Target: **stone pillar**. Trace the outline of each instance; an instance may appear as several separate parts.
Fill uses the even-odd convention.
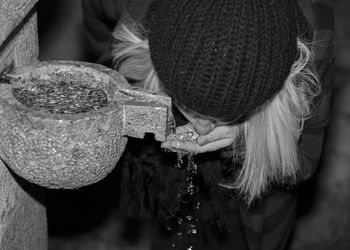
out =
[[[46,209],[43,203],[43,198],[44,190],[23,180],[12,173],[7,167],[0,159],[0,250],[47,250],[47,234]],[[35,62],[38,56],[37,19],[35,8],[36,0],[0,0],[0,73],[17,66]]]

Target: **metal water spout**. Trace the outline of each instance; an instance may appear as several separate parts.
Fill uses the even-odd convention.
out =
[[[0,82],[0,158],[16,173],[28,181],[49,188],[77,188],[97,182],[106,176],[116,165],[125,148],[127,141],[127,136],[142,138],[147,133],[154,133],[156,141],[164,141],[168,133],[168,122],[171,104],[170,98],[166,96],[131,87],[125,79],[118,73],[101,65],[83,62],[63,61],[51,61],[16,68],[6,75],[6,81]],[[46,110],[39,110],[29,107],[14,94],[16,89],[27,88],[36,84],[51,84],[57,82],[67,82],[85,84],[102,89],[108,98],[105,106],[97,109],[84,112],[70,113],[53,113]]]

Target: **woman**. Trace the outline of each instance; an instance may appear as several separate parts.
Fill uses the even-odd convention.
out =
[[[317,23],[310,26],[310,17],[316,14],[308,1],[299,1],[305,10],[312,10],[303,14],[296,0],[271,1],[237,0],[218,1],[212,0],[155,0],[148,9],[148,4],[142,5],[148,11],[139,12],[134,19],[129,12],[121,11],[122,17],[115,29],[112,47],[112,66],[134,84],[156,91],[163,91],[172,97],[179,114],[177,124],[189,123],[198,136],[195,141],[169,140],[163,143],[161,147],[193,152],[199,169],[200,225],[199,236],[190,244],[200,249],[284,249],[294,224],[296,196],[290,187],[311,175],[315,170],[320,153],[324,130],[328,120],[329,86],[326,81],[331,64],[332,46],[328,45],[329,50],[322,51],[311,40],[317,36]],[[156,143],[145,141],[145,147],[132,148],[129,144],[123,167],[122,190],[122,203],[127,210],[140,214],[148,209],[165,221],[181,212],[181,204],[185,182],[184,171],[173,168],[174,162],[169,158],[169,154],[160,151]],[[164,237],[164,243],[170,246],[177,238],[170,233]],[[189,127],[178,126],[177,132],[181,133]],[[245,241],[240,240],[240,235],[244,235]],[[328,58],[320,63],[317,59]],[[161,245],[154,248],[166,249]],[[118,8],[125,11],[125,5]],[[317,54],[314,59],[312,50]],[[181,242],[176,245],[181,249]]]

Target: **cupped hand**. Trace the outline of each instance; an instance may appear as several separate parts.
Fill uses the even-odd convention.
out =
[[[237,130],[235,127],[228,125],[222,125],[215,127],[212,131],[205,135],[200,135],[196,138],[191,140],[183,140],[183,136],[180,136],[185,133],[191,132],[188,125],[176,127],[176,135],[178,136],[169,137],[166,141],[161,144],[161,147],[174,151],[179,150],[188,152],[196,154],[201,153],[216,151],[224,148],[228,146],[232,145],[237,135]]]

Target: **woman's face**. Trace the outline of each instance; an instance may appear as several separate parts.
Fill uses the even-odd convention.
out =
[[[230,123],[219,121],[218,119],[206,117],[202,115],[197,114],[186,109],[175,104],[176,106],[183,115],[192,125],[196,132],[200,135],[205,135],[209,133],[215,128],[218,126],[224,125],[228,125]]]

